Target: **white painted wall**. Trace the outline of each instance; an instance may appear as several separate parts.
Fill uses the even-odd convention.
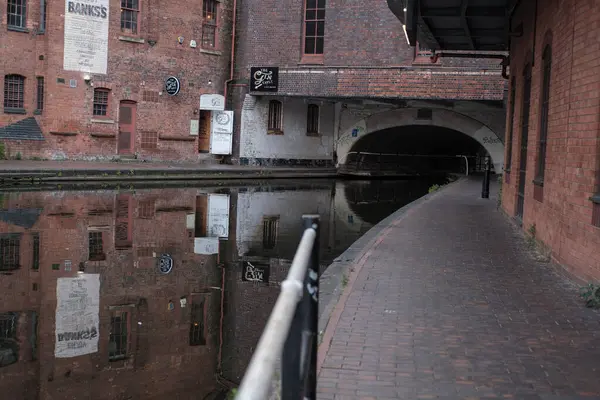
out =
[[[275,98],[270,96],[256,97],[247,95],[242,108],[240,142],[240,157],[249,158],[331,160],[333,152],[333,138],[335,119],[334,103],[324,102],[301,98]],[[283,102],[283,135],[268,135],[267,130],[269,101],[275,99]],[[308,104],[315,104],[320,107],[319,136],[306,136],[307,122],[307,112]]]

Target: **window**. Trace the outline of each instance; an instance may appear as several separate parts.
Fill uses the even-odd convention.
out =
[[[118,361],[127,358],[128,354],[128,330],[129,320],[127,312],[119,311],[113,311],[111,316],[109,340],[109,361]]]
[[[319,131],[319,107],[313,104],[309,104],[307,114],[307,135],[312,136],[317,136]]]
[[[217,8],[218,4],[216,0],[203,0],[203,14],[202,37],[202,48],[216,48],[217,16]]]
[[[268,134],[283,134],[282,125],[283,115],[282,108],[282,103],[276,100],[272,100],[269,102],[268,119]]]
[[[24,85],[25,77],[18,75],[6,75],[4,83],[4,109],[24,109]]]
[[[205,313],[205,303],[204,299],[193,301],[191,308],[191,316],[189,338],[189,346],[201,346],[206,345],[204,313]]]
[[[121,31],[128,33],[137,34],[138,32],[139,0],[121,0]]]
[[[279,221],[279,217],[265,217],[263,220],[263,249],[268,250],[274,249],[277,243],[278,225]]]
[[[108,116],[108,108],[109,90],[105,89],[98,88],[94,89],[93,112],[93,116]]]
[[[512,155],[513,135],[514,131],[513,127],[514,125],[513,123],[515,106],[516,88],[516,79],[514,76],[511,81],[510,88],[510,96],[508,130],[508,134],[506,146],[507,148],[507,154],[505,166],[506,173],[510,173],[511,169],[512,161]]]
[[[0,237],[0,271],[8,271],[18,269],[20,266],[20,234],[8,234]]]
[[[17,326],[19,314],[15,312],[9,312],[0,314],[0,367],[8,366],[17,362],[18,360],[18,349]]]
[[[40,33],[44,33],[46,29],[47,9],[47,0],[41,0],[40,15],[40,20],[39,31]]]
[[[103,249],[103,237],[102,232],[98,232],[94,231],[88,233],[88,241],[89,261],[100,261],[105,259],[105,255]]]
[[[538,158],[536,180],[537,183],[543,183],[545,172],[547,149],[548,123],[550,90],[551,66],[551,49],[549,45],[544,50],[542,60],[543,62],[542,71],[543,69],[541,103],[541,112],[540,127],[538,147]]]
[[[42,111],[44,107],[44,78],[42,77],[37,77],[37,105],[36,109],[39,111]]]
[[[324,49],[325,12],[325,0],[306,0],[304,35],[304,55],[323,55]]]
[[[141,131],[141,148],[144,149],[157,149],[158,135],[159,134],[155,131]]]
[[[527,160],[528,144],[529,122],[530,111],[531,89],[531,66],[528,65],[525,69],[523,74],[524,78],[521,117],[521,137],[519,163],[519,180],[517,194],[517,207],[516,216],[521,221],[523,220],[526,180]]]
[[[154,218],[155,214],[155,200],[153,199],[148,199],[144,200],[141,200],[138,205],[138,217],[142,219],[150,219]]]
[[[7,24],[9,28],[15,28],[26,29],[26,0],[7,0]]]
[[[32,236],[33,241],[32,258],[32,269],[37,270],[39,270],[40,266],[40,238],[39,233],[34,233]]]

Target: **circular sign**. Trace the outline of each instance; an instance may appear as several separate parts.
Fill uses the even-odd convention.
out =
[[[172,257],[168,254],[162,254],[158,259],[158,268],[160,273],[165,275],[170,273],[172,271],[173,267],[173,261]]]
[[[218,113],[216,117],[217,122],[221,125],[226,125],[228,124],[230,120],[230,116],[226,113],[224,112],[220,112],[222,113]]]
[[[173,96],[177,95],[180,91],[180,86],[181,88],[180,82],[178,78],[174,76],[171,76],[166,79],[165,84],[165,90],[168,95]]]

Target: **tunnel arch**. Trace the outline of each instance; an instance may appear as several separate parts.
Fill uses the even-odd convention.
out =
[[[484,124],[468,116],[454,111],[443,109],[431,109],[431,118],[425,119],[417,119],[418,108],[405,108],[401,109],[391,110],[373,114],[355,123],[345,130],[338,139],[336,149],[338,160],[338,166],[345,164],[348,154],[356,143],[362,138],[375,132],[392,128],[414,125],[421,125],[445,128],[460,132],[475,139],[488,152],[494,165],[495,171],[501,172],[504,164],[504,146],[497,134]]]

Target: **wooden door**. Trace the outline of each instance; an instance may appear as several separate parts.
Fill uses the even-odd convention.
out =
[[[118,154],[133,154],[133,145],[136,131],[135,127],[136,117],[136,103],[129,101],[121,101],[119,109],[119,125],[118,148]]]
[[[201,110],[200,113],[199,125],[198,144],[198,153],[210,153],[210,141],[211,123],[211,119],[212,115],[211,111]]]
[[[194,237],[206,237],[207,231],[207,224],[208,202],[208,195],[200,195],[196,197],[195,223],[195,228]]]

